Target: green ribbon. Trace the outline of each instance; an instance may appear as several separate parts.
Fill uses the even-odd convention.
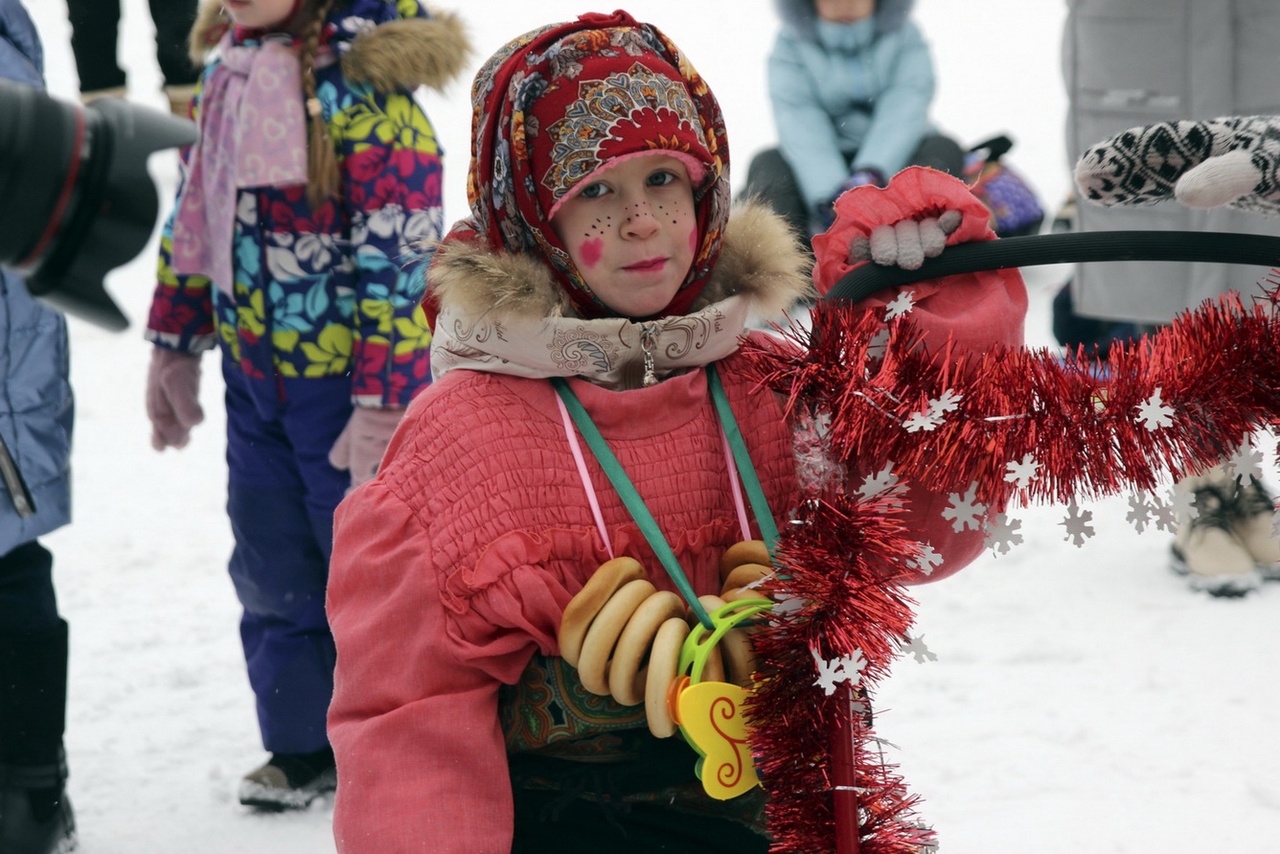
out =
[[[708,630],[715,630],[715,624],[699,600],[664,536],[629,478],[604,438],[564,378],[554,377],[551,381],[575,424],[660,562],[701,624]],[[706,369],[711,396],[762,534],[771,550],[778,537],[777,528],[740,430],[714,366],[708,365]]]

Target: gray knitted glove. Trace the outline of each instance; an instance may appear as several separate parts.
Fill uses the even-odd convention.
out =
[[[937,217],[929,217],[919,221],[908,219],[889,225],[877,226],[868,237],[858,236],[851,240],[849,258],[853,260],[870,260],[877,264],[885,266],[897,266],[906,270],[917,270],[922,266],[924,259],[938,256],[945,247],[947,237],[957,229],[961,221],[961,213],[956,210],[947,210]]]
[[[1153,204],[1173,197],[1189,207],[1206,208],[1224,206],[1271,216],[1280,215],[1280,116],[1223,117],[1204,122],[1186,121],[1162,123],[1132,128],[1088,148],[1077,162],[1074,181],[1083,199],[1107,206]]]

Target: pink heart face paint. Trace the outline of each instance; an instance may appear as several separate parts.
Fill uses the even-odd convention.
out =
[[[591,175],[575,193],[560,203],[550,223],[587,285],[601,302],[620,316],[635,318],[652,317],[666,308],[684,282],[700,241],[691,184],[685,165],[677,158],[657,152],[625,159]]]
[[[602,257],[604,241],[599,237],[591,237],[582,241],[578,248],[576,255],[581,260],[576,263],[585,270],[593,269],[598,265]]]

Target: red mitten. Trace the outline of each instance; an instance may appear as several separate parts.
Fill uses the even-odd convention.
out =
[[[373,478],[391,438],[405,411],[404,407],[381,408],[355,407],[349,420],[329,453],[329,461],[335,468],[349,471],[351,475],[352,489]]]
[[[204,415],[198,399],[200,372],[200,355],[156,346],[153,350],[148,373],[146,393],[146,411],[152,426],[151,444],[158,452],[168,447],[179,449],[188,444],[191,428],[203,421]]]

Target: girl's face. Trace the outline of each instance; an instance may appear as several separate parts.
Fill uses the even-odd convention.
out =
[[[589,183],[560,205],[552,219],[551,226],[594,294],[618,315],[630,318],[645,318],[659,313],[670,303],[683,282],[692,263],[698,240],[696,215],[691,182],[684,164],[673,156],[646,154],[625,159],[589,179]]]
[[[850,23],[862,20],[874,14],[876,4],[876,0],[815,0],[815,9],[817,14],[822,20],[840,23]]]
[[[256,30],[276,30],[283,29],[297,11],[301,4],[301,0],[223,0],[223,6],[232,22],[239,27]]]

